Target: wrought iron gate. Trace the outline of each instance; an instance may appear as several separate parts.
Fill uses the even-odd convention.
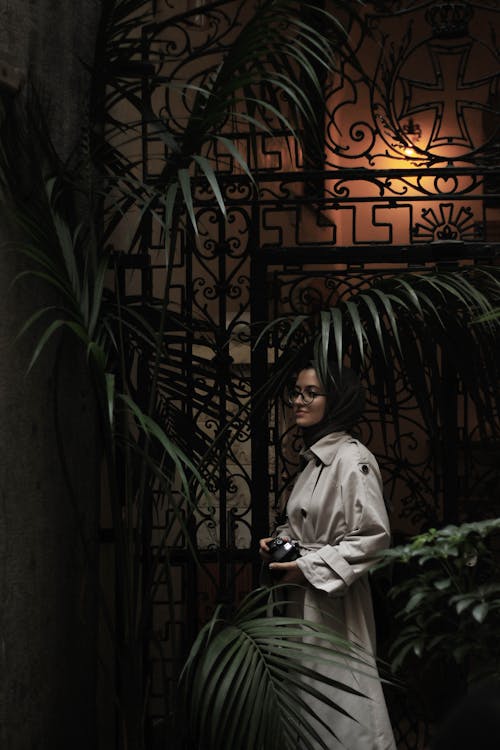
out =
[[[230,152],[210,154],[219,166],[228,216],[223,221],[209,184],[199,180],[194,208],[201,231],[199,239],[186,227],[175,263],[172,304],[205,326],[205,342],[179,334],[178,356],[183,366],[162,376],[178,378],[179,408],[197,433],[218,440],[210,465],[209,484],[212,500],[201,501],[190,527],[190,539],[197,549],[203,567],[196,567],[184,536],[172,546],[172,560],[180,570],[175,601],[179,642],[186,645],[215,602],[238,599],[258,582],[257,539],[269,532],[297,466],[289,447],[294,440],[278,403],[251,410],[250,397],[265,385],[269,362],[276,355],[274,339],[253,349],[252,328],[282,315],[312,312],[360,290],[377,276],[494,261],[500,236],[498,51],[492,31],[499,22],[498,3],[398,2],[367,2],[363,23],[348,18],[349,39],[340,56],[338,73],[323,80],[326,105],[325,137],[322,152],[312,143],[299,150],[287,131],[253,136],[243,131],[226,133],[250,160],[257,141],[256,183],[251,184]],[[399,408],[401,440],[390,439],[383,445],[377,403],[370,401],[362,436],[380,459],[396,535],[404,536],[429,525],[456,519],[458,498],[473,500],[477,478],[495,474],[494,462],[482,467],[473,451],[477,426],[468,396],[453,370],[443,371],[443,392],[431,395],[434,410],[447,415],[439,441],[430,439],[402,375]],[[144,32],[143,62],[155,61],[156,74],[145,78],[142,95],[174,127],[180,105],[167,85],[173,75],[195,82],[204,54],[223,54],[245,10],[241,2],[225,2],[173,11],[158,4],[158,22]],[[123,264],[138,266],[134,276],[123,270],[124,293],[152,299],[164,281],[163,241],[151,225],[142,227],[139,255]],[[144,180],[153,179],[168,149],[144,123]],[[413,727],[406,736],[401,729],[401,748],[413,750],[420,741]],[[156,601],[154,619],[160,640],[165,601]],[[164,532],[168,521],[160,515],[154,519],[158,534]],[[151,711],[162,712],[159,693]]]

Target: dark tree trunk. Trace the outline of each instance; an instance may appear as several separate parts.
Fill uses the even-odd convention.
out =
[[[0,215],[0,413],[0,746],[6,750],[96,748],[95,719],[96,647],[97,618],[96,591],[98,468],[94,405],[83,359],[66,339],[55,340],[29,375],[25,375],[36,334],[14,343],[14,338],[24,321],[40,306],[52,303],[51,292],[41,283],[27,279],[6,293],[14,277],[23,267],[19,256],[5,252],[4,244],[16,238],[4,215]],[[51,137],[61,157],[66,158],[78,141],[80,124],[87,104],[88,78],[81,61],[92,62],[100,3],[90,0],[74,3],[58,3],[48,0],[27,3],[23,0],[0,1],[0,58],[24,70],[47,107]],[[61,446],[72,478],[69,487],[61,458]]]

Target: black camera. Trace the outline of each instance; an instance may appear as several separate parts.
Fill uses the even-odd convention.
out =
[[[280,537],[276,537],[267,544],[273,562],[289,562],[295,560],[300,556],[299,547],[297,543],[284,539]]]

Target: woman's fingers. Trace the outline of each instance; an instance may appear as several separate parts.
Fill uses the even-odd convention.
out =
[[[259,554],[265,559],[269,559],[269,554],[268,543],[271,541],[272,537],[268,537],[260,539],[259,544]]]
[[[263,549],[264,551],[268,551],[268,543],[271,541],[272,537],[268,537],[260,539],[259,546],[260,544],[260,549]]]

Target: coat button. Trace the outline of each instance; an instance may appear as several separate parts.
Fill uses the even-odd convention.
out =
[[[302,508],[301,510],[301,514],[303,518],[306,518],[307,516],[307,512],[306,510]]]
[[[318,467],[322,465],[322,463],[321,459],[317,458],[315,460],[315,465]]]
[[[369,473],[369,469],[368,465],[364,464],[361,466],[361,470],[364,474],[368,474]]]

